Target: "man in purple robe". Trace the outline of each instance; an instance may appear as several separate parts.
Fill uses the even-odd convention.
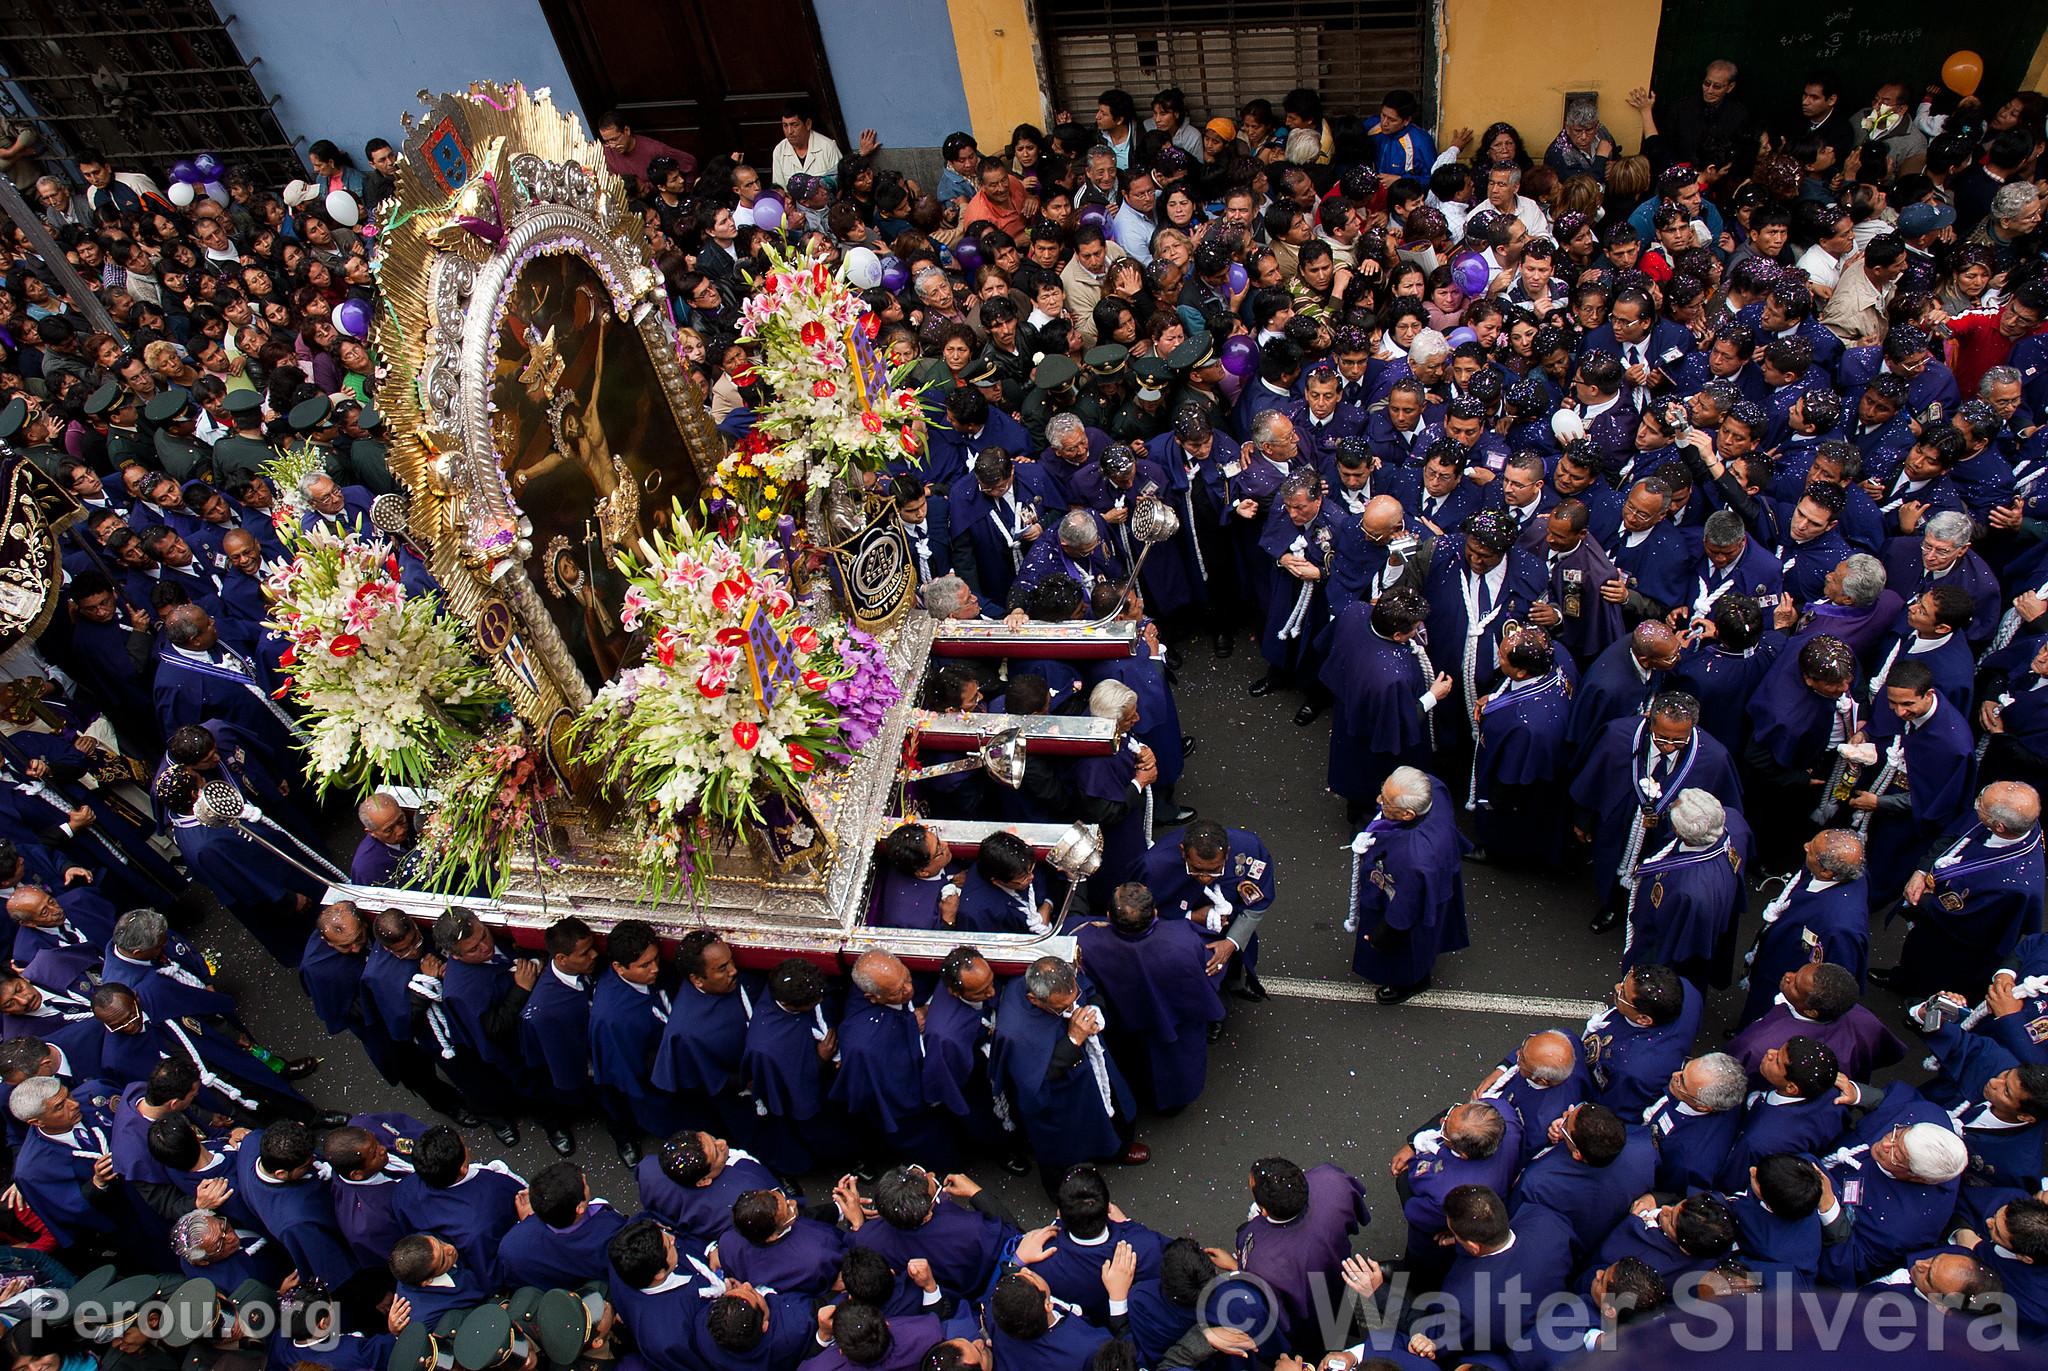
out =
[[[411,848],[413,840],[411,815],[390,796],[379,793],[366,798],[357,806],[357,818],[364,831],[350,862],[350,878],[355,884],[377,886],[389,885],[402,860]]]
[[[849,1243],[847,1235],[831,1223],[805,1216],[798,1201],[779,1189],[762,1189],[742,1195],[734,1204],[731,1229],[716,1242],[719,1268],[728,1278],[761,1287],[819,1297],[831,1290]]]
[[[1638,964],[1657,963],[1671,965],[1680,975],[1704,987],[1727,985],[1735,926],[1747,906],[1747,888],[1741,874],[1742,856],[1732,841],[1721,802],[1703,789],[1691,788],[1680,792],[1668,811],[1669,833],[1653,846],[1647,842],[1628,894],[1622,963],[1624,971]]]
[[[1613,719],[1593,740],[1571,786],[1571,798],[1578,812],[1574,831],[1592,846],[1593,875],[1600,904],[1591,926],[1602,933],[1618,922],[1635,884],[1638,864],[1668,841],[1665,818],[1680,793],[1687,788],[1704,789],[1728,809],[1740,810],[1742,791],[1727,749],[1696,726],[1698,706],[1694,698],[1674,690],[1656,695],[1644,717]]]
[[[1671,1075],[1684,1064],[1699,1027],[1703,1006],[1702,992],[1667,966],[1641,965],[1631,968],[1613,988],[1610,1005],[1588,1019],[1580,1038],[1584,1062],[1592,1083],[1592,1096],[1625,1117],[1634,1117],[1666,1091]]]
[[[948,868],[953,856],[948,846],[923,824],[903,823],[890,833],[882,848],[883,870],[873,922],[882,927],[933,930],[949,925],[956,915],[960,881],[949,877]]]
[[[588,1011],[587,1044],[590,1077],[606,1102],[606,1116],[622,1160],[631,1166],[640,1160],[637,1134],[644,1133],[663,1139],[682,1127],[684,1116],[674,1100],[650,1088],[651,1070],[674,1002],[663,985],[663,968],[655,929],[643,920],[619,919],[608,933],[604,966],[598,970],[594,957],[585,976],[595,973],[596,983]],[[550,926],[551,935],[567,919]]]
[[[1874,1013],[1859,1003],[1856,979],[1843,968],[1827,963],[1807,963],[1783,976],[1773,1007],[1730,1039],[1724,1048],[1754,1074],[1766,1053],[1795,1036],[1809,1037],[1830,1047],[1851,1080],[1868,1081],[1874,1072],[1904,1058],[1905,1045]]]
[[[747,1027],[741,1065],[754,1097],[764,1111],[762,1125],[776,1130],[779,1149],[804,1159],[803,1171],[826,1170],[850,1150],[845,1145],[853,1139],[844,1108],[832,1099],[832,1065],[839,1050],[836,1005],[828,1004],[829,987],[818,966],[800,957],[791,957],[776,966],[769,975],[765,993]]]
[[[1102,1039],[1107,1017],[1090,999],[1072,964],[1055,957],[1043,957],[1002,992],[990,1066],[1038,1160],[1049,1193],[1072,1163],[1113,1158],[1135,1165],[1150,1159],[1150,1149],[1136,1140],[1135,1099]]]
[[[2039,795],[2032,787],[2014,782],[2000,782],[1985,786],[1977,798],[1974,814],[1955,824],[1929,852],[1931,859],[1911,874],[1902,897],[1902,910],[1911,926],[1897,967],[1871,971],[1870,979],[1914,998],[1941,989],[1985,985],[2022,937],[2041,930],[2043,866]]]
[[[1111,897],[1107,919],[1088,922],[1075,931],[1078,954],[1110,1015],[1109,1035],[1115,1056],[1136,1079],[1138,1094],[1154,1109],[1170,1117],[1199,1098],[1207,1074],[1209,1025],[1221,1023],[1225,1012],[1208,973],[1209,952],[1201,935],[1187,917],[1160,918],[1151,892],[1141,883],[1119,885]]]
[[[1478,739],[1465,806],[1475,811],[1478,840],[1487,860],[1508,865],[1557,866],[1562,848],[1563,818],[1554,796],[1554,782],[1563,768],[1572,692],[1557,664],[1555,648],[1545,630],[1527,626],[1501,639],[1496,652],[1499,683],[1477,701]]]
[[[1207,945],[1207,971],[1217,988],[1256,1002],[1267,998],[1257,974],[1258,931],[1277,896],[1277,865],[1263,840],[1251,830],[1229,828],[1212,820],[1201,820],[1180,831],[1160,835],[1141,862],[1137,877],[1151,892],[1157,906],[1194,925]],[[1221,1034],[1218,1026],[1210,1025],[1211,1041]]]
[[[1307,1171],[1286,1157],[1268,1156],[1253,1162],[1248,1177],[1255,1213],[1236,1230],[1235,1251],[1239,1269],[1264,1281],[1278,1301],[1279,1333],[1302,1347],[1321,1348],[1322,1330],[1315,1316],[1317,1309],[1335,1308],[1339,1298],[1333,1285],[1352,1250],[1352,1236],[1371,1222],[1363,1183],[1342,1169],[1326,1162]]]
[[[1672,519],[1673,503],[1671,488],[1657,476],[1634,482],[1624,499],[1620,527],[1607,552],[1617,571],[1618,587],[1612,580],[1598,589],[1603,599],[1621,606],[1625,623],[1664,618],[1674,608],[1683,604],[1690,582],[1691,554],[1686,540]]]
[[[1647,620],[1631,630],[1627,638],[1613,643],[1588,665],[1575,688],[1566,741],[1572,752],[1572,771],[1582,771],[1590,751],[1608,723],[1618,719],[1634,719],[1642,715],[1650,701],[1662,688],[1665,677],[1678,661],[1680,644],[1676,635],[1664,624]]]
[[[1544,555],[1545,594],[1530,610],[1529,623],[1546,629],[1581,663],[1592,663],[1626,632],[1621,606],[1599,595],[1599,587],[1613,581],[1618,573],[1613,563],[1587,531],[1591,515],[1585,500],[1569,498],[1561,500],[1547,515],[1544,541],[1539,551]]]
[[[822,1307],[819,1338],[826,1339],[825,1311],[831,1310],[830,1337],[822,1352],[800,1364],[808,1371],[916,1371],[924,1365],[927,1354],[945,1338],[945,1324],[932,1314],[915,1314],[886,1318],[879,1308],[851,1300],[836,1306]]]
[[[1055,1193],[1056,1218],[1052,1224],[1025,1234],[1017,1250],[1017,1260],[1043,1279],[1054,1297],[1079,1308],[1083,1317],[1099,1325],[1110,1320],[1108,1299],[1104,1288],[1103,1267],[1121,1243],[1131,1248],[1134,1280],[1158,1279],[1166,1239],[1142,1223],[1121,1217],[1111,1201],[1110,1189],[1098,1167],[1083,1165],[1071,1169]]]
[[[663,1142],[634,1169],[641,1206],[683,1237],[701,1246],[714,1240],[730,1226],[732,1205],[742,1193],[778,1185],[775,1174],[753,1157],[706,1131],[681,1131]]]
[[[1974,649],[1987,645],[1997,627],[2004,598],[1997,575],[1971,544],[1975,531],[1968,515],[1950,509],[1927,517],[1916,534],[1888,540],[1880,554],[1887,573],[1887,585],[1905,598],[1942,586],[1954,586],[1968,595],[1973,611],[1968,637]]]
[[[1789,590],[1781,594],[1773,616],[1774,626],[1788,634],[1786,654],[1795,654],[1805,643],[1820,635],[1832,636],[1846,643],[1866,666],[1878,659],[1904,609],[1904,599],[1886,586],[1883,564],[1870,554],[1858,553],[1846,556],[1827,572],[1816,596],[1809,601],[1798,601]]]
[[[606,1246],[629,1219],[601,1199],[593,1199],[582,1168],[564,1159],[547,1165],[533,1176],[527,1190],[531,1212],[514,1224],[499,1243],[497,1257],[501,1282],[508,1287],[574,1288],[603,1268]]]
[[[1444,786],[1416,768],[1400,767],[1389,774],[1380,791],[1378,815],[1353,839],[1353,892],[1347,925],[1356,935],[1353,972],[1377,984],[1376,1001],[1396,1005],[1428,987],[1437,956],[1469,947],[1462,882],[1462,857],[1470,846],[1455,829],[1455,805]]]
[[[408,1231],[433,1233],[453,1244],[462,1254],[465,1267],[488,1285],[498,1278],[498,1244],[522,1216],[518,1200],[526,1188],[525,1181],[498,1162],[479,1164],[473,1161],[465,1138],[452,1127],[441,1125],[428,1129],[413,1151],[413,1174],[401,1178],[393,1203],[394,1215]]]
[[[543,939],[549,962],[519,1014],[519,1045],[529,1067],[548,1087],[536,1097],[550,1143],[560,1155],[568,1155],[574,1147],[572,1121],[598,1104],[593,1086],[592,975],[599,962],[598,943],[592,928],[573,914],[549,924]],[[624,1108],[608,1098],[607,1108],[625,1118],[624,1134],[629,1138],[634,1128]]]
[[[1384,594],[1376,604],[1356,601],[1330,627],[1331,644],[1320,677],[1336,701],[1329,750],[1329,787],[1347,801],[1347,815],[1356,823],[1376,800],[1381,784],[1396,767],[1426,765],[1433,749],[1435,708],[1454,688],[1453,678],[1433,665],[1417,634],[1429,610],[1420,593],[1399,587]]]
[[[1059,1371],[1091,1365],[1096,1350],[1111,1339],[1109,1331],[1086,1322],[1077,1311],[1069,1312],[1052,1295],[1043,1278],[1027,1268],[1004,1277],[993,1290],[988,1300],[989,1320],[993,1327],[989,1351],[1008,1371]]]
[[[1459,1353],[1507,1348],[1514,1340],[1526,1338],[1536,1318],[1532,1312],[1549,1297],[1567,1288],[1574,1268],[1573,1231],[1568,1220],[1539,1205],[1529,1206],[1510,1218],[1508,1204],[1492,1189],[1477,1184],[1458,1187],[1444,1198],[1445,1219],[1455,1255],[1441,1287],[1441,1302],[1431,1302],[1410,1325],[1410,1333],[1425,1339],[1425,1351],[1446,1353],[1444,1364],[1458,1364],[1465,1360]]]
[[[608,1296],[619,1319],[632,1334],[637,1350],[651,1371],[702,1371],[691,1337],[701,1322],[706,1301],[723,1291],[723,1279],[703,1260],[703,1245],[679,1237],[652,1217],[642,1216],[625,1225],[607,1244]]]
[[[1005,1100],[999,1112],[991,1081],[987,1048],[994,1037],[998,989],[993,968],[977,949],[963,945],[950,952],[940,967],[939,983],[926,1006],[923,1078],[926,1096],[941,1113],[959,1152],[994,1151],[1004,1155],[1006,1168],[1019,1175],[1030,1170]]]
[[[892,1168],[876,1181],[873,1196],[874,1218],[861,1218],[854,1229],[854,1244],[877,1252],[896,1270],[905,1271],[912,1260],[925,1260],[938,1284],[949,1291],[979,1291],[985,1289],[1005,1248],[1019,1231],[1012,1215],[967,1175],[954,1174],[942,1180],[920,1166]],[[860,1195],[845,1179],[834,1197],[850,1225],[861,1211]]]
[[[1254,697],[1299,684],[1307,697],[1293,717],[1297,726],[1307,726],[1329,703],[1320,678],[1322,633],[1329,621],[1329,578],[1333,563],[1334,516],[1322,494],[1321,479],[1311,466],[1295,470],[1281,483],[1256,545],[1266,560],[1271,589],[1266,599],[1260,646],[1268,667],[1266,674],[1248,688]]]
[[[1076,477],[1072,487],[1082,506],[1095,512],[1110,528],[1110,540],[1123,567],[1133,567],[1145,545],[1130,532],[1130,520],[1143,500],[1172,500],[1168,474],[1140,450],[1118,442],[1105,450],[1099,458]],[[1149,612],[1164,620],[1180,614],[1197,598],[1199,582],[1193,567],[1187,560],[1183,543],[1174,538],[1154,547],[1139,574]]]
[[[1896,1124],[1867,1142],[1853,1133],[1845,1145],[1821,1161],[1824,1183],[1821,1217],[1829,1240],[1821,1255],[1820,1278],[1827,1284],[1850,1285],[1893,1269],[1904,1257],[1938,1242],[1954,1208],[1958,1179],[1969,1163],[1967,1148],[1946,1119]]]
[[[1973,612],[1967,593],[1959,586],[1938,586],[1915,595],[1904,607],[1903,622],[1876,657],[1877,664],[1870,676],[1869,696],[1874,706],[1883,704],[1882,693],[1895,667],[1909,661],[1920,663],[1930,670],[1934,685],[1956,712],[1967,712],[1971,705],[1977,665],[1964,631],[1973,623]],[[1901,724],[1888,710],[1874,708],[1868,730],[1871,740],[1886,740],[1898,732]]]
[[[1831,798],[1848,799],[1850,764],[1843,752],[1862,725],[1862,709],[1853,691],[1859,670],[1853,651],[1840,639],[1823,635],[1779,656],[1757,688],[1751,710],[1751,735],[1742,755],[1749,796],[1748,816],[1762,840],[1762,869],[1782,872],[1790,865],[1798,836],[1811,824],[1814,811]]]
[[[740,1070],[748,1024],[753,1014],[752,992],[744,985],[731,947],[716,931],[699,929],[685,935],[677,944],[676,964],[683,976],[653,1064],[652,1081],[660,1089],[680,1093],[683,1108],[689,1117],[719,1117],[727,1138],[763,1147],[764,1131],[760,1128],[751,1097],[740,1091]],[[765,1152],[763,1159],[773,1165],[782,1160]]]
[[[1738,1023],[1747,1025],[1770,1010],[1785,975],[1813,962],[1833,963],[1851,972],[1861,989],[1868,967],[1869,921],[1869,887],[1864,877],[1865,846],[1860,836],[1848,829],[1824,829],[1805,844],[1803,866],[1762,912],[1762,925],[1746,958],[1745,984],[1748,994]]]
[[[1530,606],[1544,596],[1541,559],[1514,546],[1516,529],[1512,517],[1496,507],[1469,515],[1461,533],[1445,535],[1432,559],[1423,592],[1430,608],[1426,632],[1436,664],[1454,678],[1443,723],[1460,720],[1459,726],[1439,731],[1438,746],[1448,755],[1461,758],[1476,742],[1475,705],[1496,684],[1498,644],[1507,627],[1526,621]]]
[[[1848,801],[1849,824],[1870,837],[1870,891],[1879,905],[1889,905],[1901,891],[1927,845],[1969,810],[1974,742],[1965,714],[1937,690],[1933,671],[1925,662],[1910,658],[1892,667],[1884,682],[1884,700],[1873,702],[1874,714],[1886,714],[1897,720],[1897,730],[1883,746],[1875,773],[1866,770]]]
[[[1103,861],[1086,886],[1091,901],[1100,904],[1116,885],[1132,877],[1151,842],[1155,807],[1151,787],[1158,777],[1158,765],[1152,750],[1138,741],[1135,732],[1141,722],[1137,693],[1120,681],[1104,679],[1092,688],[1087,699],[1090,716],[1115,723],[1115,741],[1110,754],[1083,756],[1074,762],[1075,818],[1101,826]]]
[[[952,1159],[950,1135],[925,1095],[922,1072],[924,1012],[912,1007],[913,987],[910,972],[898,957],[884,952],[867,952],[855,961],[850,978],[865,1002],[850,1006],[839,1027],[840,1070],[831,1088],[831,1098],[843,1106],[862,1133],[873,1140],[868,1153],[894,1161],[913,1158],[944,1170]]]
[[[1512,1107],[1486,1099],[1453,1105],[1429,1125],[1413,1134],[1394,1154],[1390,1164],[1409,1230],[1403,1260],[1420,1279],[1439,1280],[1451,1261],[1450,1251],[1438,1240],[1446,1234],[1443,1203],[1450,1192],[1465,1184],[1482,1184],[1498,1191],[1510,1187],[1524,1160],[1521,1124]]]
[[[393,1244],[407,1232],[394,1213],[393,1204],[400,1178],[411,1172],[410,1156],[426,1126],[408,1115],[363,1114],[352,1117],[345,1127],[327,1132],[320,1141],[320,1155],[331,1169],[335,1221],[364,1268],[374,1268],[386,1260]]]

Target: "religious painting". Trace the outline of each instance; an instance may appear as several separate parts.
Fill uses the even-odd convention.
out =
[[[604,281],[579,254],[560,253],[535,258],[510,287],[494,344],[490,388],[494,445],[514,503],[533,525],[527,573],[587,685],[595,693],[632,659],[632,645],[619,614],[626,583],[613,561],[632,551],[647,532],[670,522],[672,499],[694,507],[701,485],[640,330],[615,316]]]

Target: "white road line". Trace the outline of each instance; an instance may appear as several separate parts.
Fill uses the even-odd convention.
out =
[[[1597,1001],[1566,998],[1433,990],[1415,995],[1400,1006],[1584,1020],[1604,1007]],[[1270,975],[1260,977],[1267,990],[1275,996],[1331,1001],[1375,1003],[1373,987],[1360,983],[1339,982]]]

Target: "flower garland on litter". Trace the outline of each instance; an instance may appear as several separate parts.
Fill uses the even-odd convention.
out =
[[[539,856],[544,837],[546,803],[556,794],[556,779],[522,721],[515,721],[480,740],[439,782],[440,797],[422,819],[418,840],[423,864],[420,879],[427,888],[450,893],[466,892],[481,886],[493,897],[501,894],[521,856]]]
[[[471,653],[458,622],[441,614],[434,596],[410,597],[400,582],[398,559],[381,545],[320,525],[308,530],[279,521],[292,556],[269,567],[263,586],[272,603],[270,625],[290,640],[280,664],[290,673],[277,695],[297,705],[310,740],[306,755],[309,774],[322,794],[337,785],[362,795],[385,783],[421,788],[434,784],[447,757],[471,747],[491,720],[509,708],[506,696]]]
[[[756,430],[722,461],[718,475],[726,491],[741,498],[743,520],[765,522],[780,511],[782,501],[806,488],[823,488],[844,473],[882,472],[893,459],[923,460],[922,414],[914,393],[898,384],[873,346],[880,322],[857,292],[821,258],[769,248],[770,268],[742,309],[740,336],[759,345],[755,370],[773,395],[757,409]],[[758,484],[775,487],[774,506],[749,504]]]
[[[600,762],[602,778],[646,816],[640,866],[651,895],[661,899],[685,889],[700,896],[711,863],[695,837],[700,831],[733,841],[750,825],[760,823],[763,791],[797,799],[806,776],[847,748],[840,710],[827,695],[835,678],[857,673],[826,646],[826,632],[804,621],[780,571],[781,550],[768,540],[741,534],[730,542],[688,526],[678,505],[671,530],[658,530],[615,564],[628,583],[621,607],[621,627],[646,635],[647,657],[605,686],[568,735],[574,749]],[[749,664],[749,616],[758,610],[786,646],[791,670],[778,680],[770,703],[755,691]]]

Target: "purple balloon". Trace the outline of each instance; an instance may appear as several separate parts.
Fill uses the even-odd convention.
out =
[[[773,230],[780,228],[784,222],[786,210],[783,201],[774,195],[762,194],[755,202],[752,208],[755,225]]]
[[[1080,211],[1078,222],[1082,226],[1102,226],[1106,221],[1106,216],[1101,206],[1091,205]]]
[[[1249,375],[1256,369],[1259,349],[1248,334],[1237,334],[1226,340],[1221,353],[1221,361],[1224,369],[1234,376],[1244,377]]]
[[[1476,296],[1484,292],[1489,279],[1489,274],[1484,260],[1476,255],[1467,255],[1458,259],[1453,268],[1453,275],[1456,283],[1467,296]]]
[[[219,179],[224,168],[217,158],[209,152],[203,152],[192,158],[192,165],[199,174],[201,182],[211,182]]]
[[[208,178],[199,173],[194,162],[188,159],[181,159],[173,164],[171,171],[172,180],[194,185],[202,185]]]
[[[1478,342],[1477,333],[1470,326],[1461,326],[1452,330],[1447,336],[1447,342],[1454,348],[1470,342]]]
[[[359,339],[366,339],[370,327],[371,313],[368,305],[362,300],[350,298],[344,300],[334,308],[332,315],[335,326],[346,335]]]
[[[909,280],[908,268],[898,259],[890,257],[884,260],[881,286],[892,293],[902,290]]]
[[[974,238],[964,238],[952,248],[953,258],[963,271],[970,275],[979,270],[983,260],[979,244]]]
[[[1228,269],[1226,279],[1228,293],[1235,296],[1247,287],[1249,280],[1247,269],[1240,263],[1232,262]]]

